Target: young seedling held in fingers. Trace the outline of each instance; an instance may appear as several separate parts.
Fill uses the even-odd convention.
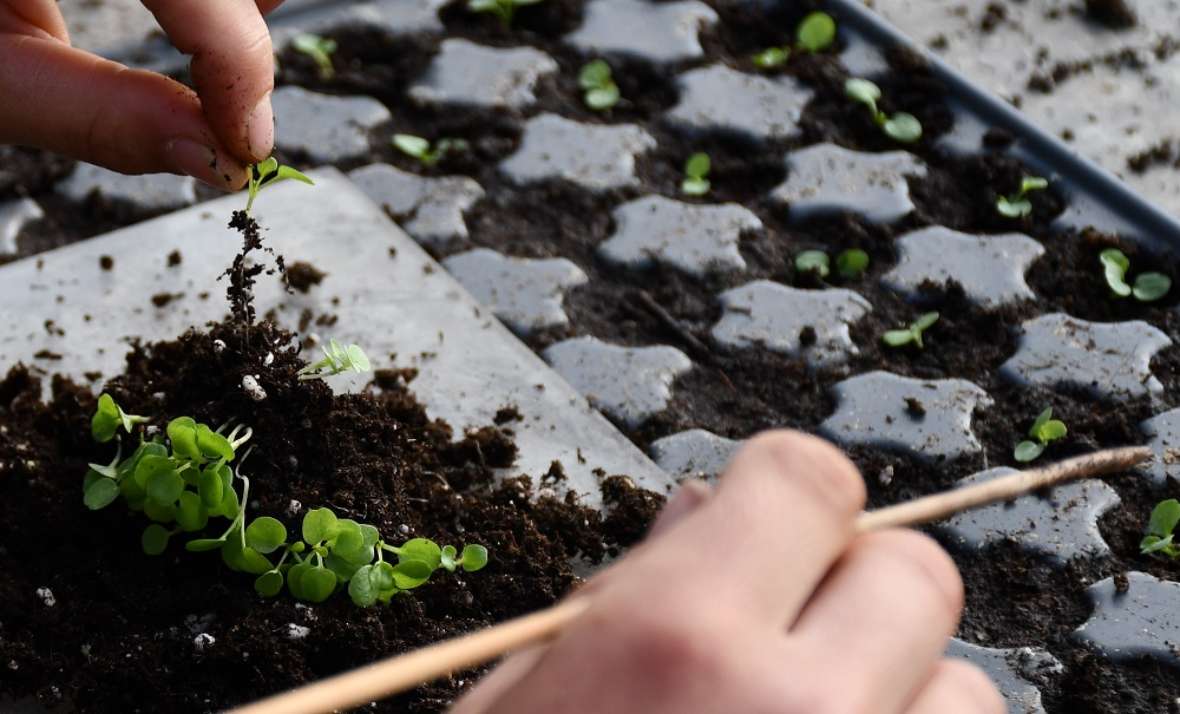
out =
[[[711,160],[707,153],[699,152],[690,156],[685,165],[684,170],[685,177],[682,182],[681,190],[685,195],[694,196],[701,196],[707,194],[711,188],[711,183],[707,177],[711,170]]]
[[[304,174],[291,167],[279,164],[277,160],[272,157],[249,168],[250,179],[247,185],[248,199],[245,211],[248,215],[258,195],[264,187],[289,179],[295,180],[310,185],[314,185],[313,181]]]
[[[621,96],[619,88],[613,80],[611,68],[606,61],[598,59],[584,65],[579,73],[579,84],[584,92],[583,99],[587,107],[596,111],[604,111],[614,107],[620,100]]]
[[[851,99],[866,106],[871,113],[873,120],[887,136],[899,142],[910,143],[918,141],[922,135],[922,127],[918,119],[909,113],[900,112],[890,116],[879,110],[877,103],[881,98],[881,90],[876,84],[868,80],[859,78],[849,78],[845,84],[845,94]]]
[[[332,56],[338,48],[337,41],[309,33],[302,33],[293,38],[291,44],[293,49],[309,57],[316,63],[321,80],[331,80],[335,75],[335,71]]]
[[[371,364],[364,352],[358,345],[352,344],[345,347],[332,338],[328,345],[323,348],[326,357],[315,363],[309,364],[298,372],[299,380],[307,380],[336,375],[349,371],[360,373],[371,371]]]
[[[1100,253],[1100,262],[1104,269],[1104,277],[1113,294],[1121,298],[1133,295],[1139,302],[1151,302],[1161,299],[1171,290],[1171,280],[1168,276],[1158,272],[1139,273],[1132,286],[1126,282],[1126,275],[1130,267],[1130,261],[1122,251],[1115,248],[1109,248]]]
[[[1180,545],[1175,542],[1175,530],[1180,521],[1180,502],[1175,499],[1167,499],[1157,504],[1152,511],[1148,528],[1148,533],[1142,540],[1140,544],[1140,552],[1145,555],[1156,554],[1173,559],[1180,559]]]
[[[768,69],[784,65],[793,51],[819,53],[831,46],[836,37],[836,23],[830,15],[822,12],[813,12],[803,19],[796,31],[796,42],[794,46],[770,47],[754,55],[753,60],[758,67]]]
[[[886,345],[893,347],[901,347],[912,343],[920,349],[924,348],[923,333],[937,322],[940,316],[939,312],[930,312],[922,315],[914,322],[905,328],[887,331],[881,338]]]
[[[1040,456],[1051,442],[1065,437],[1068,431],[1064,422],[1052,418],[1052,410],[1050,406],[1040,413],[1034,422],[1028,433],[1029,439],[1018,443],[1014,451],[1014,457],[1016,461],[1023,463],[1031,462]]]
[[[1002,215],[1009,218],[1021,218],[1030,215],[1032,211],[1032,202],[1026,197],[1030,192],[1043,190],[1048,187],[1047,179],[1035,176],[1023,176],[1018,192],[1007,196],[1001,196],[996,203],[997,211]]]
[[[395,134],[392,140],[392,145],[404,153],[416,159],[427,167],[433,167],[451,155],[463,153],[470,149],[467,140],[455,138],[441,138],[433,146],[429,140],[419,136],[404,134]]]
[[[538,4],[544,0],[468,0],[467,6],[470,11],[478,13],[489,13],[499,18],[505,27],[510,27],[519,7]]]

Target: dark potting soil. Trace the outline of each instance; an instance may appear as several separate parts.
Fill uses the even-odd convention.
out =
[[[657,120],[676,100],[675,75],[685,67],[611,60],[626,101],[604,115],[585,109],[574,77],[589,57],[572,51],[556,40],[579,22],[581,1],[565,0],[522,8],[516,28],[504,31],[494,19],[470,15],[454,3],[441,13],[449,35],[494,45],[532,44],[557,59],[561,73],[539,83],[537,111],[550,111],[584,122],[639,123],[659,141],[659,148],[638,158],[639,188],[593,193],[558,180],[517,188],[497,174],[496,165],[519,144],[521,118],[505,112],[419,108],[404,98],[404,90],[437,50],[438,37],[395,40],[349,30],[333,34],[350,53],[332,82],[321,81],[313,64],[294,53],[284,54],[282,81],[343,94],[365,91],[360,77],[380,76],[389,82],[376,94],[397,116],[396,127],[377,130],[373,154],[348,166],[381,160],[422,175],[467,174],[478,180],[488,194],[465,215],[470,237],[433,251],[439,258],[479,246],[523,257],[564,257],[577,263],[591,279],[564,298],[570,325],[533,334],[526,341],[537,351],[570,336],[591,335],[622,345],[671,344],[687,352],[698,366],[676,382],[669,408],[635,429],[619,425],[640,446],[684,429],[701,428],[739,439],[766,428],[791,427],[812,431],[835,409],[830,388],[849,374],[878,369],[921,378],[965,377],[987,390],[997,405],[975,413],[973,429],[984,446],[983,454],[950,464],[928,464],[908,456],[864,447],[849,450],[869,485],[872,506],[890,504],[950,487],[961,477],[994,465],[1013,464],[1012,449],[1046,405],[1069,425],[1069,436],[1046,453],[1048,460],[1144,440],[1137,424],[1163,409],[1145,399],[1098,401],[1078,391],[1018,387],[998,377],[997,367],[1014,353],[1021,322],[1057,310],[1091,321],[1146,320],[1180,342],[1176,292],[1154,305],[1112,299],[1102,277],[1097,254],[1105,247],[1120,246],[1136,264],[1180,277],[1175,256],[1149,254],[1114,235],[1050,228],[1066,201],[1052,190],[1033,195],[1034,214],[1020,221],[1003,218],[994,209],[996,198],[1015,189],[1027,168],[1001,152],[1012,138],[990,131],[976,156],[961,157],[935,144],[955,123],[942,87],[916,56],[900,50],[886,53],[894,71],[879,79],[888,112],[907,110],[921,119],[925,137],[915,146],[899,147],[881,134],[866,114],[850,108],[842,90],[846,72],[833,54],[793,56],[783,71],[807,83],[817,96],[803,114],[799,139],[761,142],[725,133],[680,133]],[[1105,559],[1080,559],[1063,570],[1010,545],[954,554],[967,584],[968,608],[958,636],[989,647],[1045,646],[1066,664],[1066,672],[1043,685],[1048,712],[1159,714],[1173,704],[1176,669],[1150,661],[1114,666],[1075,643],[1070,633],[1090,616],[1086,585],[1136,569],[1177,581],[1180,565],[1138,555],[1138,544],[1153,504],[1170,494],[1154,491],[1141,479],[1125,476],[1109,479],[1123,503],[1099,522],[1113,553]],[[831,253],[854,247],[868,251],[873,263],[861,279],[848,282],[832,277],[828,284],[856,290],[869,300],[874,311],[851,329],[860,351],[844,369],[809,371],[799,361],[761,348],[734,350],[717,347],[708,333],[720,316],[717,293],[761,277],[804,288],[826,287],[809,276],[795,274],[793,258],[800,251],[817,247]],[[601,262],[595,250],[613,232],[612,208],[649,192],[678,197],[684,161],[694,151],[707,151],[713,163],[711,202],[736,201],[758,214],[766,229],[744,236],[740,248],[748,267],[739,274],[716,272],[699,279],[662,266],[633,271]],[[794,223],[764,196],[786,177],[782,158],[790,149],[823,141],[871,152],[907,147],[928,163],[928,177],[909,180],[917,211],[894,225],[881,226],[849,214]],[[969,302],[958,285],[928,285],[920,304],[912,304],[878,283],[897,261],[893,238],[916,228],[935,224],[974,233],[1022,232],[1042,242],[1047,252],[1027,273],[1037,301],[988,310]],[[763,47],[783,44],[812,3],[711,2],[723,21],[701,37],[709,59],[754,72],[749,56]],[[386,146],[393,131],[467,139],[473,150],[427,169]],[[929,310],[941,311],[924,350],[885,348],[879,336]],[[1158,354],[1152,370],[1165,385],[1165,404],[1175,404],[1180,393],[1180,346]]]

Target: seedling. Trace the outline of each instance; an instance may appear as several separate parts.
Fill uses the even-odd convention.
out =
[[[878,108],[877,103],[881,97],[881,90],[876,84],[868,80],[859,78],[849,78],[845,84],[845,93],[851,99],[868,107],[875,122],[888,137],[903,143],[914,143],[922,137],[922,128],[918,119],[909,113],[899,112],[890,117]]]
[[[131,435],[134,425],[148,421],[147,417],[129,414],[123,411],[109,394],[103,393],[99,398],[96,412],[91,419],[91,433],[94,440],[100,443],[105,443],[113,439],[120,424],[127,433]]]
[[[1019,190],[1015,193],[1008,196],[1002,196],[997,199],[996,208],[1001,215],[1010,218],[1021,218],[1030,215],[1032,211],[1032,203],[1027,197],[1027,193],[1048,188],[1048,179],[1035,176],[1023,176]]]
[[[470,147],[466,140],[455,138],[441,138],[432,146],[429,140],[422,137],[405,134],[395,134],[392,140],[393,146],[408,155],[417,159],[424,165],[428,167],[434,166],[450,155],[468,151]]]
[[[1067,435],[1067,428],[1064,422],[1052,418],[1052,408],[1049,407],[1039,414],[1028,433],[1030,440],[1021,441],[1014,449],[1014,459],[1019,462],[1031,462],[1040,456],[1048,445],[1053,441],[1063,438]]]
[[[1100,261],[1104,268],[1105,279],[1112,292],[1119,297],[1126,297],[1132,295],[1141,302],[1151,302],[1161,299],[1170,291],[1171,280],[1168,276],[1158,272],[1141,273],[1136,278],[1133,286],[1127,284],[1125,280],[1130,264],[1128,257],[1119,249],[1111,248],[1103,251],[1100,255]]]
[[[855,280],[860,278],[867,269],[870,262],[869,256],[865,251],[858,249],[846,249],[837,254],[835,261],[837,274],[844,280]],[[807,250],[796,255],[795,264],[796,271],[800,273],[812,273],[821,280],[827,278],[831,269],[831,262],[828,255],[822,251],[816,250]]]
[[[308,177],[294,168],[279,164],[277,160],[272,157],[260,163],[249,167],[250,177],[247,187],[248,193],[248,200],[245,211],[249,215],[254,202],[263,187],[289,179],[296,180],[309,185],[314,185],[313,181]]]
[[[792,50],[817,53],[826,49],[834,42],[836,33],[836,24],[831,16],[822,12],[813,12],[804,18],[796,30],[796,46],[770,47],[754,55],[753,60],[757,66],[767,69],[780,66],[788,60]]]
[[[219,551],[223,562],[232,570],[256,576],[254,588],[263,597],[274,597],[286,586],[296,599],[316,603],[325,601],[345,583],[355,604],[367,607],[424,584],[437,569],[476,571],[486,566],[489,554],[483,545],[467,544],[460,553],[454,546],[441,547],[429,539],[413,539],[398,547],[383,542],[376,527],[339,518],[328,508],[311,509],[302,519],[301,536],[289,542],[285,525],[269,515],[247,519],[251,482],[240,470],[249,452],[231,469],[239,448],[251,437],[251,429],[239,425],[223,435],[229,424],[215,431],[189,417],[178,417],[167,424],[167,443],[160,437],[144,442],[125,460],[120,447],[110,465],[91,464],[83,482],[84,502],[92,511],[106,507],[122,495],[131,510],[141,511],[152,521],[141,534],[141,548],[146,555],[162,555],[176,533],[204,531],[212,518],[226,518],[230,523],[219,536],[190,539],[184,546],[188,552]],[[96,413],[96,418],[107,419],[114,401],[107,398]],[[358,356],[333,344],[332,350],[358,363]],[[396,564],[385,561],[385,553],[396,555]],[[235,490],[235,482],[241,482],[241,495]]]
[[[597,111],[603,111],[613,107],[620,101],[620,89],[613,80],[610,65],[603,60],[599,59],[588,63],[582,67],[578,77],[580,86],[584,91],[584,102],[591,109]]]
[[[317,362],[306,366],[298,372],[298,377],[301,381],[336,375],[348,371],[362,373],[370,371],[371,367],[370,362],[362,349],[357,344],[352,344],[345,347],[332,338],[328,345],[323,348],[325,357]]]
[[[295,50],[310,57],[318,66],[321,80],[330,80],[335,74],[332,57],[338,48],[337,41],[309,33],[303,33],[294,37],[291,44]]]
[[[518,7],[537,4],[543,0],[468,0],[468,9],[473,12],[481,12],[490,13],[498,17],[505,27],[510,27]]]
[[[1176,527],[1180,520],[1180,502],[1175,499],[1168,499],[1157,504],[1151,514],[1148,529],[1148,534],[1142,540],[1140,544],[1141,553],[1146,555],[1156,553],[1175,559],[1180,558],[1180,547],[1174,541]]]
[[[884,343],[892,347],[900,347],[913,343],[920,349],[924,347],[923,338],[923,333],[938,321],[940,316],[939,312],[930,312],[922,315],[914,322],[905,328],[887,331],[882,338]]]
[[[699,152],[690,156],[684,167],[685,178],[682,182],[681,190],[685,195],[694,196],[701,196],[707,194],[712,186],[707,177],[711,169],[711,160],[707,153]]]
[[[812,274],[821,280],[827,277],[830,273],[830,261],[829,257],[825,252],[818,250],[808,250],[800,253],[796,256],[795,263],[796,271],[802,274],[808,273]]]

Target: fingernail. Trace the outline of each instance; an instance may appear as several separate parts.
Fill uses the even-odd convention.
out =
[[[247,143],[250,154],[257,161],[263,160],[270,156],[273,150],[274,134],[274,117],[271,102],[271,95],[268,91],[259,102],[251,113],[247,123]]]
[[[693,512],[709,499],[712,493],[711,487],[702,480],[684,481],[675,494],[668,502],[652,526],[649,537],[655,537],[667,530],[676,523],[682,520]]]
[[[178,138],[168,143],[166,150],[175,171],[192,177],[208,185],[223,191],[235,190],[244,180],[245,174],[244,169],[235,162],[219,158],[217,152],[209,146],[187,138]]]

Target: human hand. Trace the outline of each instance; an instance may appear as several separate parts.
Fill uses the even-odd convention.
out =
[[[66,25],[54,0],[0,0],[0,142],[41,147],[125,173],[169,172],[189,175],[222,190],[238,189],[246,182],[246,165],[268,158],[273,148],[274,125],[270,101],[274,71],[272,47],[263,15],[281,4],[282,0],[142,0],[178,49],[192,56],[191,73],[197,92],[159,74],[131,69],[70,46]]]
[[[685,486],[659,517],[647,542],[593,580],[576,597],[590,597],[589,610],[552,643],[513,655],[456,705],[451,714],[554,714],[581,712],[668,714],[768,713],[785,714],[1004,714],[1007,708],[987,676],[967,663],[942,657],[963,605],[962,583],[952,561],[933,541],[914,531],[892,530],[857,536],[853,525],[864,504],[866,490],[855,468],[836,449],[817,439],[788,431],[757,436],[737,454],[715,494],[698,484]]]

